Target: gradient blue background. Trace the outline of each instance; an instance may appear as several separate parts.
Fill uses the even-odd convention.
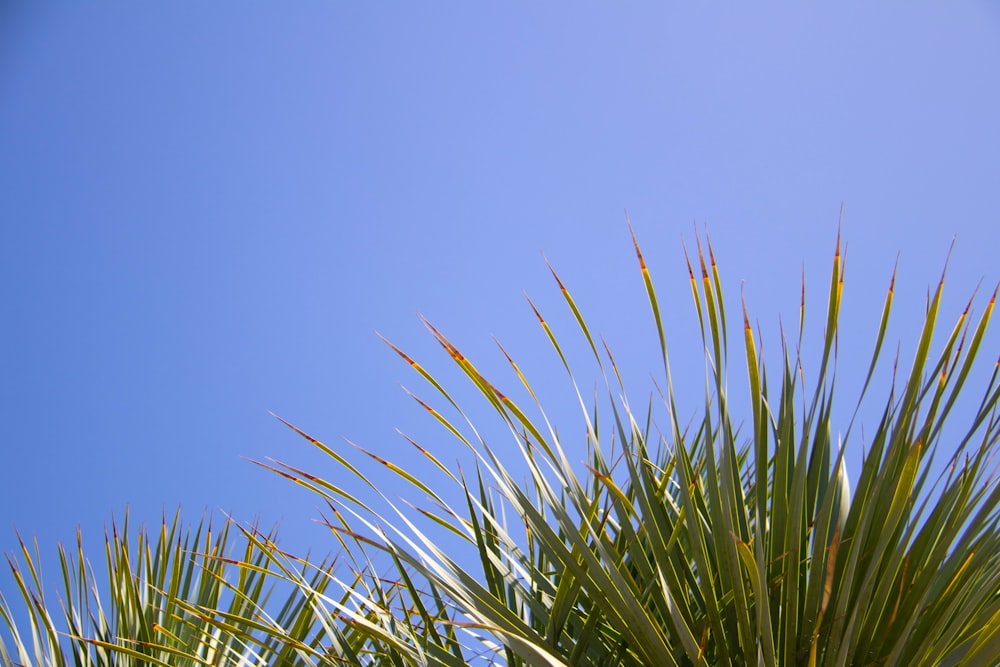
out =
[[[785,2],[753,7],[679,8],[650,3],[505,4],[455,3],[120,3],[5,3],[0,10],[0,328],[0,551],[16,548],[15,528],[53,555],[55,541],[72,541],[78,525],[96,546],[112,514],[152,523],[181,505],[187,521],[219,508],[241,519],[281,522],[285,545],[324,552],[334,545],[313,525],[317,500],[240,457],[290,460],[361,490],[266,413],[270,409],[334,446],[341,435],[408,466],[420,463],[394,429],[414,435],[446,461],[470,460],[396,385],[432,394],[372,332],[375,328],[448,379],[455,375],[414,314],[422,312],[505,387],[515,383],[489,336],[497,335],[538,383],[566,438],[583,434],[571,390],[521,294],[535,298],[577,355],[584,353],[540,253],[559,270],[595,329],[604,334],[642,402],[659,370],[656,340],[624,217],[627,209],[661,292],[682,400],[701,401],[704,375],[681,245],[707,224],[733,308],[743,288],[777,367],[778,317],[794,330],[804,262],[810,301],[808,336],[819,337],[840,206],[848,251],[840,382],[848,412],[867,361],[893,262],[900,257],[896,315],[886,349],[912,350],[928,284],[935,283],[955,237],[944,316],[950,323],[981,279],[988,294],[1000,276],[1000,10],[989,1],[930,6],[848,3],[829,10]],[[999,349],[995,331],[985,341],[986,371]],[[737,395],[746,382],[737,356],[730,381]]]

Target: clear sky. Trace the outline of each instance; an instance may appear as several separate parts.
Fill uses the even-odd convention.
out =
[[[522,295],[527,290],[569,340],[574,332],[541,253],[559,270],[592,324],[617,352],[629,382],[648,393],[650,373],[658,373],[656,341],[624,218],[627,209],[667,307],[676,384],[701,396],[704,377],[680,243],[707,224],[733,307],[742,283],[753,315],[768,336],[797,318],[800,275],[805,263],[813,338],[819,336],[840,207],[848,250],[841,388],[849,405],[868,357],[893,262],[900,257],[896,316],[888,345],[914,343],[928,285],[936,282],[954,237],[945,317],[950,323],[980,279],[989,292],[1000,277],[1000,11],[992,1],[957,3],[776,3],[728,8],[619,3],[4,3],[0,9],[0,415],[0,551],[16,547],[14,527],[52,551],[56,540],[72,541],[77,525],[96,540],[113,513],[153,523],[179,506],[192,522],[211,509],[282,524],[287,543],[324,552],[333,545],[311,526],[316,500],[242,459],[272,456],[323,472],[336,470],[266,413],[271,410],[333,445],[342,435],[390,458],[413,462],[398,426],[450,461],[463,454],[396,385],[431,394],[372,331],[377,330],[449,378],[448,362],[415,317],[421,311],[485,368],[512,382],[490,337],[497,335],[546,391],[567,435],[581,433],[569,389]],[[735,392],[745,383],[738,356],[731,372]],[[1000,348],[995,331],[984,345],[988,363]]]

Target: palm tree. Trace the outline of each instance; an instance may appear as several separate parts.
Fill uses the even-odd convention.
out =
[[[46,595],[41,584],[38,547],[19,544],[24,568],[12,556],[7,557],[25,606],[26,624],[18,624],[11,607],[0,594],[0,613],[10,634],[10,649],[0,640],[0,657],[5,665],[122,665],[287,664],[300,648],[294,643],[276,640],[267,625],[294,628],[301,644],[315,646],[328,639],[326,631],[318,625],[308,599],[296,593],[287,595],[285,603],[272,618],[264,611],[275,583],[264,566],[270,553],[257,548],[262,544],[274,551],[273,532],[265,534],[253,528],[240,528],[242,552],[235,556],[231,552],[237,541],[229,534],[235,523],[226,520],[218,531],[204,520],[193,530],[182,527],[178,515],[163,518],[154,539],[143,526],[133,539],[128,516],[106,536],[106,582],[100,582],[82,550],[82,536],[78,534],[75,553],[58,548],[64,587],[55,605]],[[317,592],[324,592],[330,578],[315,575],[311,582]],[[309,563],[309,571],[328,574],[331,563]],[[227,619],[221,623],[210,623],[215,619]]]
[[[340,547],[339,563],[313,562],[283,552],[252,526],[207,539],[178,542],[176,525],[163,531],[152,552],[144,534],[133,552],[122,538],[109,551],[111,610],[92,606],[93,574],[76,559],[64,559],[66,635],[61,640],[27,548],[21,549],[31,577],[17,579],[30,613],[22,631],[8,605],[0,605],[14,648],[0,650],[8,664],[249,664],[458,665],[995,665],[1000,663],[1000,492],[992,466],[1000,437],[998,362],[979,399],[967,385],[995,302],[996,290],[976,322],[970,300],[935,356],[930,353],[942,298],[943,278],[930,296],[910,372],[895,374],[853,486],[844,461],[853,419],[838,442],[832,416],[837,332],[844,275],[838,237],[818,364],[808,369],[783,339],[780,373],[769,374],[744,306],[741,313],[750,406],[735,410],[727,395],[728,329],[721,280],[710,243],[688,262],[692,294],[706,354],[707,386],[696,419],[685,423],[674,391],[659,301],[638,243],[634,247],[660,344],[664,377],[658,399],[641,408],[630,402],[610,349],[594,336],[563,281],[553,276],[601,373],[607,397],[586,399],[576,382],[566,350],[534,303],[531,308],[572,383],[586,446],[573,450],[548,417],[521,367],[500,347],[521,387],[503,390],[429,322],[428,330],[497,415],[504,431],[502,438],[465,415],[460,400],[424,366],[390,343],[437,396],[414,399],[474,457],[469,474],[444,465],[429,448],[412,441],[445,483],[433,486],[420,474],[363,449],[412,492],[403,503],[383,493],[348,456],[293,428],[372,491],[363,498],[330,480],[278,461],[260,463],[317,494],[330,510],[324,520]],[[892,305],[894,271],[869,359],[861,400],[876,374]],[[942,474],[932,463],[939,448],[950,459]],[[802,349],[803,317],[794,349]]]

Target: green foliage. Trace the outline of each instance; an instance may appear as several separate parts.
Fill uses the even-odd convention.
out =
[[[102,585],[84,554],[79,534],[75,554],[58,549],[64,587],[56,605],[47,597],[42,585],[37,544],[32,550],[21,542],[22,567],[12,556],[8,558],[17,586],[27,607],[28,631],[22,633],[7,602],[0,595],[0,613],[13,639],[8,647],[0,640],[0,657],[5,665],[97,666],[294,664],[297,654],[315,655],[320,638],[328,642],[327,629],[319,627],[306,598],[294,590],[273,618],[268,615],[269,595],[276,580],[268,582],[267,564],[277,550],[271,537],[251,529],[237,528],[244,549],[237,561],[224,555],[234,545],[228,520],[218,532],[202,521],[194,531],[182,529],[177,516],[170,522],[164,517],[154,541],[144,527],[131,539],[128,518],[105,539],[107,581]],[[297,641],[277,640],[280,628],[294,629]],[[330,578],[316,575],[311,583],[322,593]],[[329,563],[315,563],[307,569],[329,575]]]
[[[93,664],[121,664],[230,664],[463,665],[478,662],[514,665],[996,665],[1000,659],[1000,491],[992,467],[1000,433],[998,365],[980,396],[966,386],[992,313],[996,291],[976,322],[969,302],[934,357],[931,353],[944,282],[930,295],[911,370],[894,379],[852,489],[841,446],[832,423],[837,332],[844,276],[839,238],[831,275],[818,371],[813,375],[785,345],[779,374],[768,374],[745,308],[741,312],[750,409],[733,410],[727,392],[727,322],[720,277],[710,245],[687,264],[709,372],[703,407],[692,424],[683,423],[671,378],[662,311],[638,243],[635,247],[660,346],[666,381],[661,397],[667,428],[657,429],[652,406],[642,413],[631,406],[612,354],[593,334],[562,280],[556,282],[603,376],[608,399],[588,403],[577,386],[564,347],[533,303],[538,321],[569,376],[585,429],[586,466],[553,427],[524,372],[501,347],[531,406],[502,391],[430,323],[427,328],[510,432],[502,443],[482,435],[444,384],[405,352],[389,344],[437,394],[436,400],[416,399],[476,460],[470,476],[444,466],[427,447],[413,443],[451,488],[432,488],[422,475],[370,453],[412,491],[410,508],[400,507],[344,455],[292,427],[372,493],[364,499],[327,479],[280,462],[262,464],[322,497],[330,509],[326,523],[341,546],[341,567],[294,558],[252,529],[181,541],[167,525],[153,548],[143,533],[134,552],[116,535],[108,547],[110,606],[106,616],[82,556],[62,557],[68,632],[62,643],[27,548],[28,581],[12,559],[20,590],[29,607],[28,640],[5,603],[1,609],[15,648],[0,647],[5,662],[42,665]],[[867,370],[864,394],[876,372],[893,302],[890,284]],[[288,597],[272,619],[266,595],[273,580]],[[939,448],[951,457],[944,475],[933,478],[932,461]],[[223,555],[237,543],[245,550],[239,557]],[[468,571],[478,554],[479,573]]]

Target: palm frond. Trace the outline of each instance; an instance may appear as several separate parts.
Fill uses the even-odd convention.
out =
[[[653,427],[659,419],[632,408],[610,349],[600,346],[562,278],[551,271],[581,335],[604,375],[607,399],[589,406],[578,387],[565,348],[535,304],[529,304],[567,374],[582,416],[587,451],[583,468],[548,419],[522,367],[501,348],[532,404],[526,407],[488,378],[444,334],[428,323],[429,331],[507,428],[504,441],[471,423],[450,391],[424,367],[390,343],[445,403],[444,409],[421,397],[416,401],[476,456],[475,476],[447,475],[465,506],[448,507],[446,490],[428,488],[419,475],[382,460],[413,493],[441,508],[426,527],[379,491],[384,513],[317,478],[283,470],[358,521],[365,534],[331,523],[332,531],[389,557],[411,599],[447,600],[448,615],[419,614],[421,627],[440,626],[434,642],[442,651],[453,645],[445,628],[476,627],[502,646],[495,660],[507,664],[706,665],[987,664],[1000,658],[996,638],[1000,605],[1000,497],[991,465],[1000,433],[997,405],[1000,395],[995,372],[957,445],[942,441],[947,418],[966,387],[993,308],[995,293],[975,327],[969,324],[970,305],[960,315],[936,360],[930,357],[945,281],[931,295],[911,370],[887,398],[854,489],[847,478],[848,439],[836,439],[833,413],[838,325],[844,281],[844,262],[838,237],[830,280],[818,372],[806,387],[807,367],[785,347],[780,372],[770,379],[744,305],[742,315],[750,405],[740,410],[729,403],[727,324],[721,277],[710,242],[699,243],[688,273],[706,355],[707,382],[701,418],[683,428],[667,353],[663,311],[638,242],[635,250],[652,313],[666,375],[663,407],[668,426],[662,433]],[[862,395],[876,372],[892,306],[894,272],[878,327]],[[479,575],[468,572],[469,561],[440,546],[435,526],[467,544],[466,558],[478,559]],[[934,452],[949,451],[949,476],[929,489]],[[468,424],[471,436],[444,414],[450,409]],[[604,457],[618,442],[623,449],[613,463]],[[417,445],[436,467],[442,467],[426,446]]]
[[[286,553],[252,525],[199,526],[193,534],[166,520],[153,541],[141,530],[133,548],[126,524],[107,539],[108,585],[99,585],[79,546],[74,556],[59,552],[65,586],[61,616],[42,590],[36,547],[9,559],[27,612],[22,624],[0,597],[0,612],[11,640],[0,651],[6,664],[57,665],[164,664],[259,665],[721,665],[992,665],[1000,663],[1000,493],[994,464],[1000,432],[1000,362],[981,391],[970,387],[997,293],[974,324],[971,300],[937,348],[944,277],[931,292],[910,371],[892,380],[853,485],[846,471],[858,453],[850,434],[877,373],[893,303],[894,269],[869,358],[846,361],[867,371],[851,421],[839,428],[834,424],[838,329],[846,270],[838,234],[816,366],[801,359],[805,312],[804,285],[797,343],[781,340],[781,364],[771,373],[744,302],[741,311],[749,406],[730,403],[728,325],[720,271],[709,239],[696,238],[696,253],[685,256],[705,360],[705,384],[683,379],[683,400],[705,393],[694,419],[685,422],[667,352],[666,315],[634,232],[632,238],[664,371],[650,402],[632,403],[609,345],[594,333],[562,277],[551,272],[605,389],[585,400],[565,339],[530,299],[530,306],[568,381],[569,399],[580,408],[579,446],[568,441],[549,417],[525,367],[499,346],[518,383],[504,390],[437,328],[425,321],[428,331],[498,420],[499,427],[475,421],[459,393],[391,342],[390,346],[426,383],[434,398],[410,395],[473,460],[468,472],[444,465],[435,448],[407,438],[427,463],[410,469],[355,445],[354,455],[375,460],[393,480],[392,492],[351,457],[284,422],[330,458],[337,471],[322,476],[276,460],[259,464],[319,496],[328,510],[322,521],[340,548],[339,567]],[[362,482],[365,494],[350,493],[341,475]],[[442,474],[443,487],[429,481],[428,470]]]

